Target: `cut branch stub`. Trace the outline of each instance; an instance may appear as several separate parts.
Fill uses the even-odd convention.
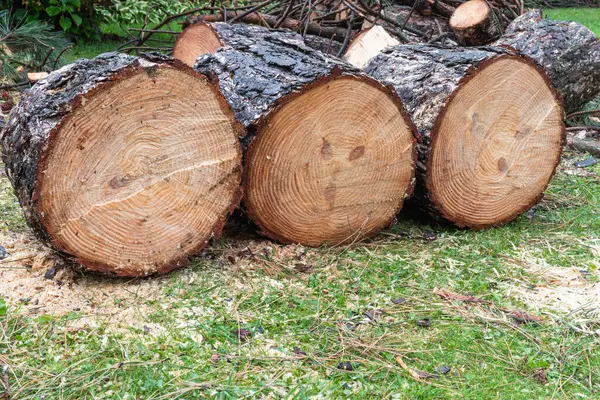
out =
[[[352,65],[358,68],[363,68],[367,65],[369,61],[386,47],[400,44],[400,42],[393,37],[382,27],[378,25],[375,25],[362,31],[353,39],[345,53],[343,58]]]
[[[417,183],[414,203],[435,217],[448,220],[459,226],[478,229],[501,225],[515,218],[539,201],[559,161],[565,136],[562,104],[545,75],[530,58],[510,53],[499,47],[449,49],[420,45],[390,47],[372,60],[365,70],[380,80],[393,85],[402,99],[423,137],[422,142],[418,144]]]
[[[453,31],[459,43],[468,46],[475,46],[489,43],[496,39],[500,36],[501,32],[498,24],[494,23],[492,9],[485,0],[469,0],[457,7],[449,20],[449,24]]]
[[[557,90],[563,97],[566,111],[571,112],[576,110],[585,103],[592,100],[600,94],[600,40],[586,27],[576,22],[566,21],[555,21],[544,19],[540,10],[531,10],[514,20],[508,27],[504,36],[493,44],[511,48],[531,57],[542,66]]]
[[[229,30],[228,46],[199,58],[195,68],[216,79],[239,121],[248,128],[250,142],[242,142],[248,148],[245,157],[244,202],[247,213],[266,235],[281,242],[317,246],[324,244],[334,245],[361,240],[391,223],[412,189],[414,173],[414,127],[402,110],[401,102],[393,92],[365,74],[343,62],[307,47],[300,36],[279,32],[256,36],[252,31],[262,28],[239,25],[221,25],[218,32]]]
[[[1,139],[5,164],[28,221],[41,238],[59,250],[75,258],[90,270],[125,276],[142,276],[170,270],[185,265],[188,256],[200,250],[211,238],[219,235],[229,211],[237,205],[240,196],[241,164],[240,127],[216,86],[200,74],[179,62],[160,56],[140,58],[108,52],[91,60],[81,60],[52,73],[26,93],[13,111]]]

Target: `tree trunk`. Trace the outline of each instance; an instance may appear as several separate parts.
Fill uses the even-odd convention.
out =
[[[544,19],[540,10],[531,10],[513,21],[508,27],[504,36],[497,41],[495,45],[507,46],[533,58],[541,65],[550,78],[554,86],[563,97],[567,112],[575,111],[583,104],[593,99],[600,94],[600,40],[589,29],[578,23],[565,21],[555,21]]]
[[[449,24],[455,34],[459,44],[467,46],[474,46],[487,44],[500,37],[501,33],[500,22],[494,22],[494,16],[491,8],[485,0],[470,0],[457,7],[449,20]]]
[[[536,203],[541,197],[559,161],[564,139],[563,109],[560,101],[546,77],[529,58],[520,56],[501,48],[456,48],[450,49],[421,45],[405,45],[386,49],[371,61],[365,71],[385,83],[393,85],[416,124],[422,139],[418,145],[417,184],[414,203],[434,217],[445,219],[459,226],[479,229],[501,225],[513,219]]]
[[[212,24],[221,37],[227,37],[227,46],[212,54],[206,54],[198,59],[195,68],[218,81],[224,94],[240,122],[249,129],[248,139],[242,143],[247,149],[245,155],[244,204],[249,216],[267,236],[285,243],[298,243],[309,246],[332,245],[354,242],[373,234],[393,221],[405,198],[412,190],[414,171],[414,126],[403,112],[401,102],[392,91],[348,64],[307,47],[300,36],[281,32],[259,34],[260,27],[243,25]]]
[[[241,129],[217,87],[191,68],[163,56],[134,57],[116,53],[107,53],[90,60],[79,60],[52,73],[25,93],[18,106],[14,108],[0,139],[4,163],[29,223],[40,238],[60,251],[74,258],[90,270],[125,276],[141,276],[168,271],[186,264],[188,256],[197,252],[213,237],[218,237],[228,214],[239,203],[241,174],[241,149],[238,138]]]

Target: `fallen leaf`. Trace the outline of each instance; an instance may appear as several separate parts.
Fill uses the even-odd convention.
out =
[[[486,301],[470,295],[463,295],[451,292],[447,290],[435,288],[433,293],[437,295],[443,299],[449,301],[455,300],[465,302],[478,303],[482,303],[486,302]]]
[[[548,381],[546,373],[546,370],[543,368],[537,368],[533,376],[534,379],[539,383],[543,385],[545,385]]]
[[[370,310],[363,314],[366,316],[371,320],[374,321],[380,316],[384,314],[384,311],[379,309],[373,309],[375,310]]]
[[[406,300],[407,299],[399,297],[401,298],[396,298],[391,300],[393,304],[397,304],[395,305],[401,304],[406,302]]]
[[[539,317],[520,311],[511,311],[510,314],[516,322],[524,324],[527,323],[541,323],[542,319]]]

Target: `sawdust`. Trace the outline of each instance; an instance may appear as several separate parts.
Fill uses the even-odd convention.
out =
[[[149,301],[157,301],[164,310],[173,299],[165,295],[164,289],[175,275],[183,281],[192,281],[196,273],[188,268],[162,276],[139,279],[113,278],[83,273],[41,243],[29,232],[3,235],[0,231],[0,241],[9,253],[9,257],[0,261],[0,294],[11,306],[19,308],[22,314],[33,317],[46,314],[60,317],[73,312],[80,316],[70,324],[73,328],[94,327],[104,324],[114,331],[125,331],[132,327],[143,329],[146,333],[157,334],[164,331],[163,327],[148,320],[147,316],[156,310],[156,306],[151,307],[147,305]],[[207,248],[202,256],[203,264],[234,276],[239,272],[260,268],[267,273],[279,273],[282,269],[293,268],[295,260],[305,256],[307,252],[302,246],[282,246],[263,239],[247,238],[228,238],[226,246],[214,246]],[[237,287],[241,282],[234,282]]]
[[[600,283],[592,283],[592,273],[574,268],[568,268],[529,262],[521,264],[527,272],[541,278],[543,282],[533,287],[526,285],[509,285],[509,293],[519,298],[530,308],[537,311],[549,311],[553,313],[574,315],[580,313],[586,314],[586,319],[600,317]]]

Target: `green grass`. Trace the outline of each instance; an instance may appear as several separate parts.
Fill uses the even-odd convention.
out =
[[[137,299],[137,325],[131,320],[119,323],[102,320],[91,327],[78,324],[79,320],[94,320],[94,314],[72,311],[65,315],[28,315],[19,304],[11,304],[0,324],[0,361],[9,365],[9,378],[15,399],[55,398],[238,398],[242,397],[299,398],[468,398],[477,399],[597,398],[600,394],[600,354],[595,330],[600,328],[599,320],[587,321],[580,315],[543,314],[512,294],[511,288],[534,286],[541,279],[526,268],[528,263],[544,262],[553,266],[588,270],[592,282],[596,280],[600,245],[600,166],[591,167],[592,177],[566,175],[575,159],[568,159],[552,183],[545,200],[537,206],[534,218],[524,216],[502,228],[476,232],[420,223],[404,219],[374,241],[341,250],[314,249],[301,257],[313,270],[300,273],[295,266],[299,261],[294,255],[280,256],[270,252],[250,260],[242,254],[234,265],[225,257],[230,241],[224,240],[210,249],[217,259],[198,258],[191,267],[161,279],[162,289],[157,296]],[[478,296],[489,303],[478,305],[444,301],[433,293],[435,287]],[[518,324],[509,316],[512,309],[543,316],[540,324]],[[395,360],[399,355],[410,369],[439,375],[430,379],[417,380]],[[144,281],[115,281],[114,285],[125,285],[134,293]],[[252,333],[251,339],[243,341],[233,332],[240,327]],[[423,239],[426,229],[435,232],[437,239],[430,242]],[[365,315],[374,310],[384,310],[374,321]],[[452,369],[446,376],[435,372],[444,365]],[[16,207],[8,199],[2,203],[13,213]],[[352,371],[340,369],[340,363],[351,363]],[[399,305],[391,301],[399,297],[406,300]],[[548,382],[539,382],[540,370]],[[431,326],[420,326],[425,318]],[[131,307],[116,300],[119,307]],[[286,247],[274,246],[276,252]]]
[[[569,20],[576,21],[586,26],[598,36],[600,37],[600,8],[557,8],[555,9],[548,9],[544,10],[551,19],[558,20]]]
[[[121,45],[131,39],[121,27],[117,24],[103,24],[99,27],[102,33],[107,38],[99,42],[85,43],[76,43],[70,50],[65,53],[65,57],[66,61],[71,62],[79,58],[92,58],[102,53],[114,51]],[[162,33],[153,35],[151,40],[148,43],[149,46],[155,46],[160,47],[166,44],[154,41],[152,39],[161,40],[167,40],[172,39],[172,35]],[[170,27],[172,31],[177,32],[181,30],[181,25],[171,22]],[[141,28],[141,25],[137,25],[130,28]],[[166,30],[167,26],[160,29]]]
[[[132,294],[129,301],[110,296],[91,311],[72,310],[55,314],[34,312],[25,301],[0,301],[0,378],[3,364],[8,366],[6,377],[14,399],[63,399],[250,398],[366,398],[424,399],[457,398],[480,399],[600,398],[600,354],[598,347],[599,314],[590,316],[584,308],[568,315],[529,303],[515,293],[515,288],[527,290],[545,281],[530,268],[538,264],[586,271],[590,284],[598,282],[600,262],[600,163],[588,169],[590,176],[572,175],[573,163],[587,156],[568,153],[544,200],[529,213],[504,227],[478,233],[404,219],[372,241],[343,249],[305,251],[299,248],[273,245],[253,258],[240,251],[249,243],[223,239],[186,269],[152,280],[112,280],[112,284]],[[27,231],[20,209],[4,176],[0,176],[0,235]],[[473,304],[443,300],[432,292],[437,288],[478,296],[487,303]],[[90,56],[113,49],[111,42],[73,48],[72,57]],[[522,311],[543,318],[540,323],[517,323],[509,312]],[[108,306],[113,310],[133,310],[133,317],[118,321],[103,314]],[[155,280],[162,286],[154,296],[136,295],[144,285]],[[77,281],[52,288],[61,291],[99,279],[86,276]],[[239,340],[235,331],[242,328],[252,333],[250,340]],[[416,378],[417,370],[438,375],[432,378]],[[435,232],[436,240],[424,240],[425,231]],[[443,365],[452,369],[446,375],[436,372]],[[308,272],[299,272],[298,265],[310,267]],[[377,310],[383,311],[374,319],[368,318]],[[397,362],[399,355],[409,370]],[[352,371],[339,368],[351,364]]]

